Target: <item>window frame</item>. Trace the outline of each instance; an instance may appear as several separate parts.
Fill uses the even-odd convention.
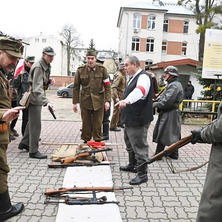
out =
[[[155,52],[155,39],[152,37],[148,37],[146,40],[146,52],[152,53]],[[150,42],[147,41],[150,40]]]
[[[187,42],[186,41],[182,42],[181,48],[182,46],[181,50],[181,54],[182,56],[186,56],[187,54]],[[185,44],[185,45],[184,46],[184,44]]]
[[[163,32],[167,32],[168,32],[169,26],[169,19],[164,19],[163,24]],[[164,28],[166,27],[166,31],[165,30]],[[165,22],[166,20],[167,22],[168,23]]]
[[[168,42],[167,40],[162,40],[161,54],[167,54],[167,50]],[[164,52],[163,47],[165,47],[166,48]],[[163,44],[165,41],[166,44],[165,45]]]
[[[140,37],[136,36],[133,36],[132,38],[131,51],[138,52],[140,51]]]
[[[184,20],[183,29],[183,34],[188,34],[189,30],[189,20]]]
[[[147,29],[150,30],[155,30],[156,28],[156,15],[152,14],[148,16],[147,25]]]
[[[153,60],[152,59],[149,59],[145,60],[145,67],[153,64]]]
[[[141,14],[137,13],[134,13],[133,16],[133,29],[141,29],[141,26],[142,18]]]

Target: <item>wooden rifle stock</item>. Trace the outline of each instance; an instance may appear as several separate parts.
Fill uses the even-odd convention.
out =
[[[52,195],[56,195],[69,192],[73,192],[86,191],[96,191],[105,192],[109,192],[117,190],[132,189],[134,188],[132,187],[71,187],[73,188],[68,188],[52,189],[46,189],[45,195],[49,196]]]
[[[171,145],[161,152],[155,155],[146,162],[146,164],[150,164],[163,157],[164,156],[166,156],[182,147],[191,142],[193,138],[192,134],[188,136],[183,138],[177,142]]]
[[[109,148],[105,148],[107,149],[96,150],[90,151],[86,151],[82,152],[77,155],[73,157],[68,157],[61,160],[62,163],[65,164],[71,163],[75,161],[80,157],[84,157],[89,156],[92,154],[99,152],[109,151],[113,149]]]

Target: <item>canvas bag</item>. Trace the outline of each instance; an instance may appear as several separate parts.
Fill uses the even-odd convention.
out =
[[[29,105],[31,94],[31,88],[32,88],[30,85],[29,91],[25,92],[22,97],[22,98],[19,102],[21,106],[23,106],[27,108]]]

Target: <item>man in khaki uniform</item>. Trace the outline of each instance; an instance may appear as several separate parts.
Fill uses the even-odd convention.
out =
[[[112,87],[112,97],[114,104],[114,108],[110,126],[110,131],[120,131],[120,129],[116,126],[121,126],[120,121],[120,111],[119,106],[115,106],[115,104],[121,100],[122,96],[126,86],[126,74],[125,67],[124,63],[120,63],[119,67],[119,71],[117,71],[114,75],[114,79],[111,89]]]
[[[9,142],[9,125],[11,121],[19,116],[17,108],[11,109],[11,101],[9,89],[9,83],[7,79],[6,80],[6,75],[14,70],[16,66],[18,58],[22,58],[23,46],[21,42],[7,36],[0,35],[0,221],[4,221],[20,213],[24,209],[24,205],[21,203],[14,205],[11,204],[8,188],[8,179],[9,167],[7,163],[7,158],[6,153]]]
[[[109,78],[107,71],[105,67],[101,65],[96,63],[96,59],[97,60],[95,51],[89,50],[86,55],[87,64],[84,65],[78,68],[74,79],[73,94],[73,108],[74,112],[78,112],[77,104],[80,103],[81,110],[82,124],[82,130],[81,139],[85,142],[91,140],[92,136],[95,141],[102,141],[102,124],[104,112],[104,105],[106,110],[110,109],[111,92],[111,88]]]

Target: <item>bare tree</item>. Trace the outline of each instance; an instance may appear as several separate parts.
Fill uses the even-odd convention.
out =
[[[70,61],[72,56],[73,58],[76,54],[75,48],[78,46],[82,45],[79,35],[73,25],[69,24],[66,24],[62,29],[62,30],[59,34],[63,39],[64,43],[66,47],[67,55],[67,75],[69,76],[71,75],[70,68]]]
[[[213,27],[214,28],[218,28],[217,24],[214,23],[214,19],[216,15],[222,14],[222,8],[221,1],[219,0],[179,0],[178,3],[179,5],[183,4],[188,5],[189,2],[190,6],[191,9],[194,13],[196,17],[196,22],[198,26],[196,33],[200,34],[199,47],[199,60],[200,62],[203,58],[204,50],[205,34],[205,30]]]

